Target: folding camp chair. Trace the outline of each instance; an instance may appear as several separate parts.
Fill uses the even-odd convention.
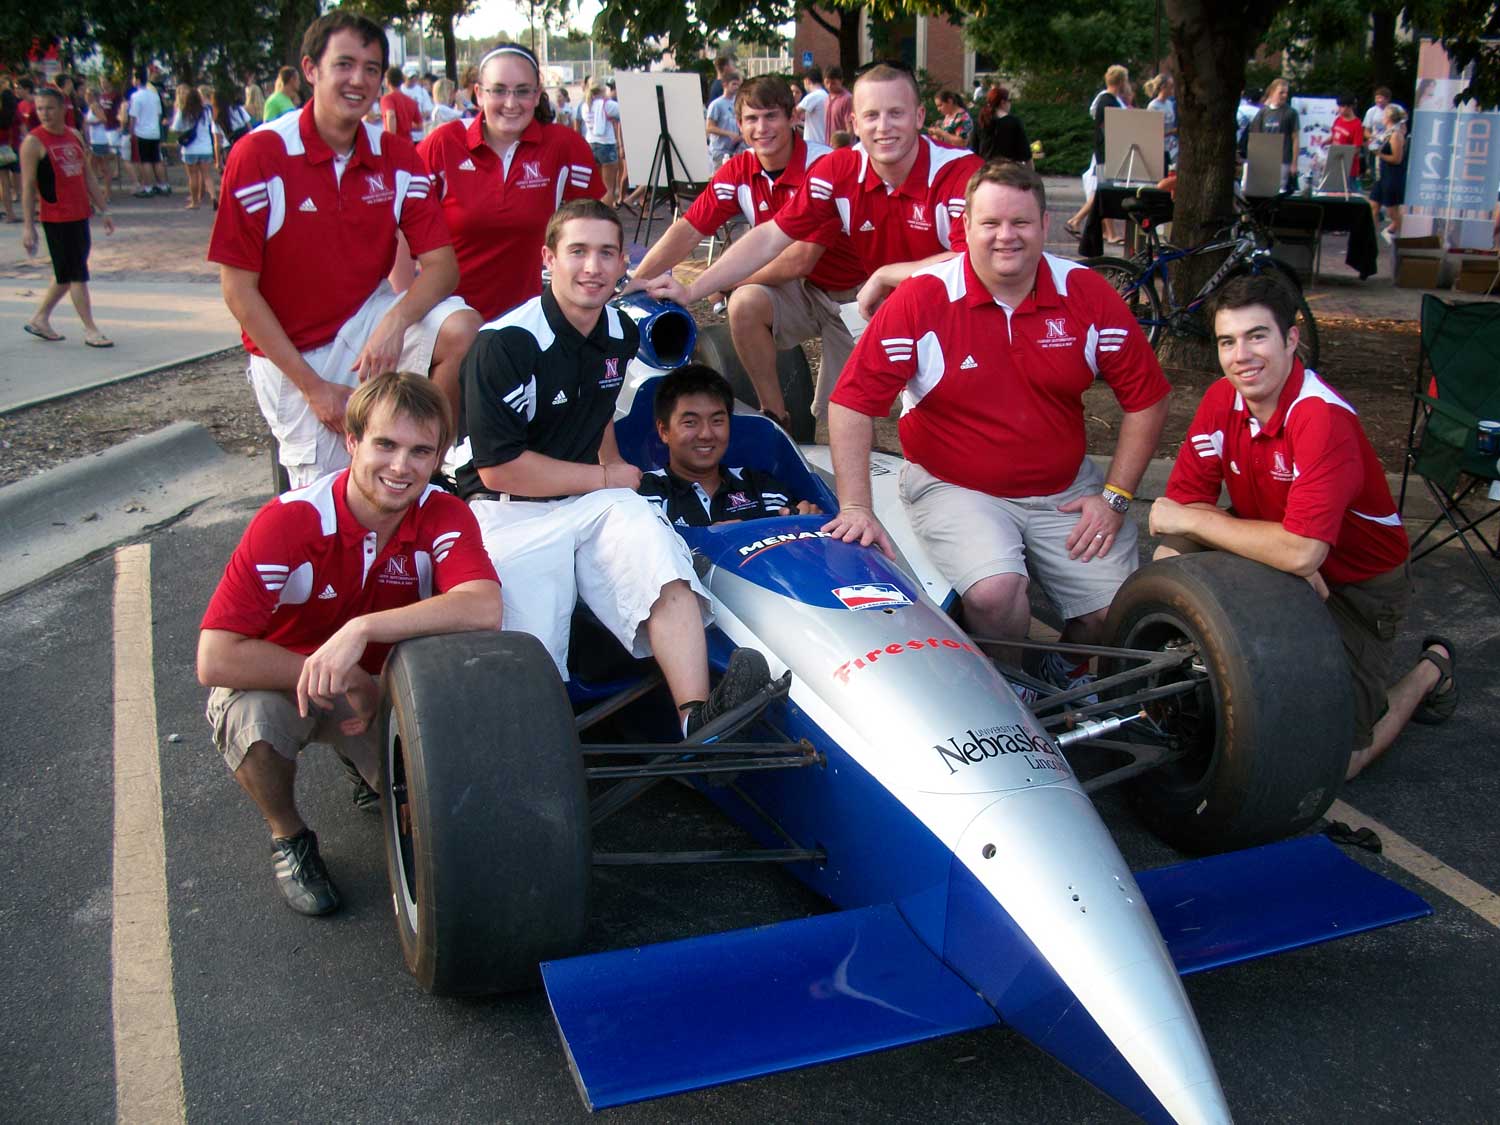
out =
[[[1421,307],[1421,349],[1398,509],[1403,509],[1409,475],[1421,477],[1440,512],[1412,543],[1413,562],[1457,538],[1499,602],[1500,588],[1472,541],[1476,539],[1492,559],[1500,558],[1496,544],[1486,538],[1482,525],[1500,515],[1500,504],[1490,499],[1500,491],[1490,487],[1500,481],[1500,461],[1495,453],[1481,454],[1477,448],[1479,420],[1500,420],[1500,305],[1491,302],[1449,303],[1426,293]],[[1423,546],[1445,524],[1449,531]]]

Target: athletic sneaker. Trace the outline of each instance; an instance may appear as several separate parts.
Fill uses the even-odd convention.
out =
[[[298,913],[311,916],[328,914],[340,908],[341,900],[319,852],[316,834],[305,827],[298,835],[286,838],[273,838],[273,868],[277,882],[289,907]]]
[[[693,704],[689,711],[684,738],[691,738],[696,731],[746,702],[770,683],[769,669],[765,656],[756,649],[739,648],[733,653],[723,676],[706,701]]]
[[[1094,682],[1096,678],[1093,674],[1077,669],[1087,666],[1086,662],[1078,664],[1064,654],[1057,652],[1047,652],[1042,659],[1038,673],[1039,677],[1061,690],[1066,690]],[[1075,701],[1080,705],[1098,703],[1098,695],[1088,695],[1079,698]]]

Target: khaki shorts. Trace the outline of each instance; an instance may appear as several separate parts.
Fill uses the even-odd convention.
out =
[[[1409,562],[1361,582],[1331,587],[1326,604],[1340,635],[1350,673],[1354,699],[1355,751],[1371,746],[1374,726],[1388,710],[1388,691],[1394,654],[1394,644],[1412,595]],[[1183,554],[1212,550],[1184,536],[1163,536],[1159,543]]]
[[[289,692],[262,690],[242,691],[215,686],[210,693],[206,713],[213,730],[213,741],[231,771],[238,770],[250,748],[257,742],[265,742],[286,759],[295,760],[302,749],[314,741],[330,746],[341,756],[354,764],[371,787],[378,786],[379,762],[379,740],[374,726],[358,736],[344,735],[337,724],[352,714],[344,700],[331,712],[317,711],[305,718],[299,714],[295,697]]]
[[[771,303],[773,334],[778,350],[795,347],[810,339],[821,338],[822,358],[814,394],[813,415],[820,418],[826,416],[829,398],[840,374],[853,349],[854,341],[840,314],[840,302],[855,299],[858,289],[840,293],[829,293],[804,281],[792,281],[774,286],[745,286],[763,291]]]
[[[279,460],[286,467],[292,488],[301,487],[330,472],[346,467],[349,461],[343,435],[324,427],[299,389],[267,357],[251,355],[246,376],[254,388],[260,409],[279,445]],[[392,290],[388,282],[384,281],[340,330],[332,343],[301,353],[303,358],[325,381],[356,387],[358,374],[351,369],[377,323],[401,297]],[[438,302],[421,321],[406,330],[398,369],[423,374],[429,371],[439,331],[447,317],[468,307],[460,298],[450,297]]]
[[[472,500],[470,505],[480,527],[484,544],[502,584],[504,628],[531,633],[545,644],[563,680],[569,680],[568,657],[572,615],[580,599],[636,659],[652,655],[644,623],[668,582],[683,580],[697,597],[703,625],[713,621],[710,599],[697,578],[689,550],[656,507],[637,493],[624,489],[604,489],[557,501]]]
[[[1127,517],[1108,553],[1086,562],[1069,558],[1065,542],[1080,518],[1078,513],[1058,511],[1061,504],[1103,491],[1103,472],[1086,457],[1073,484],[1059,494],[1005,499],[944,482],[910,461],[901,474],[900,493],[915,531],[936,567],[961,595],[981,579],[1001,574],[1017,574],[1035,578],[1065,621],[1107,608],[1124,580],[1139,567],[1136,523]]]

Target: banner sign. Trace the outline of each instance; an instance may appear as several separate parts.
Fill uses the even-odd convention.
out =
[[[1455,106],[1454,97],[1469,84],[1466,75],[1457,73],[1440,45],[1424,39],[1419,52],[1416,99],[1409,137],[1410,150],[1406,187],[1407,213],[1414,218],[1448,220],[1447,244],[1456,247],[1488,247],[1492,238],[1492,217],[1500,184],[1500,110],[1483,111],[1471,100]]]

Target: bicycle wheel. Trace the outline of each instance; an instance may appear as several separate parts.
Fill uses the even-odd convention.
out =
[[[1315,317],[1294,274],[1279,263],[1271,261],[1259,274],[1273,279],[1291,296],[1296,310],[1294,323],[1300,333],[1297,354],[1307,368],[1316,370],[1320,353],[1320,341]],[[1237,272],[1234,276],[1240,276],[1256,272],[1251,270]]]
[[[1115,257],[1097,257],[1082,260],[1082,264],[1104,277],[1120,295],[1146,335],[1153,348],[1157,345],[1165,324],[1161,313],[1159,297],[1152,282],[1143,276],[1140,270],[1132,264]]]

